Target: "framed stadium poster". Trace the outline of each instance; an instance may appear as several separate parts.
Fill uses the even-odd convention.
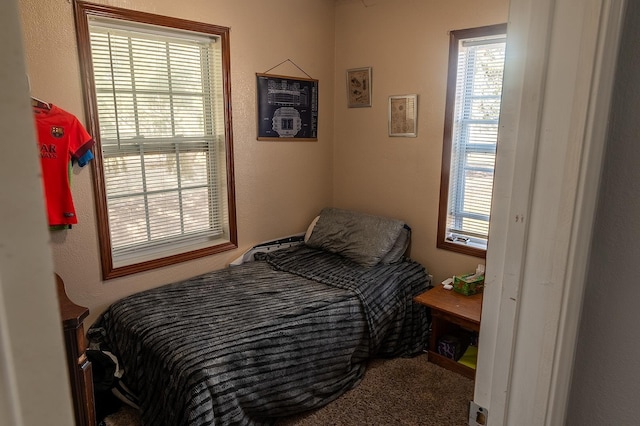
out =
[[[257,73],[257,140],[266,141],[317,141],[318,125],[318,80]]]

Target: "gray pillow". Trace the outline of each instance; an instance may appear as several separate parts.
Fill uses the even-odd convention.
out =
[[[390,264],[395,263],[401,260],[409,245],[410,241],[411,231],[408,225],[405,225],[401,231],[394,245],[388,253],[381,259],[380,263],[385,264]]]
[[[405,225],[404,221],[378,216],[370,215],[353,211],[333,208],[325,208],[321,212],[317,221],[306,244],[311,247],[323,249],[327,251],[340,254],[364,266],[373,266],[377,264],[394,249],[394,253],[387,261],[396,259],[404,253],[401,246],[408,245],[408,237],[396,248],[396,244]],[[402,253],[397,255],[401,249]]]

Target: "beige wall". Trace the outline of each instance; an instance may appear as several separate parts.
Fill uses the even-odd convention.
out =
[[[70,299],[91,309],[90,322],[111,302],[131,293],[226,266],[229,262],[254,243],[304,230],[321,208],[331,204],[332,186],[334,39],[334,0],[193,0],[185,1],[163,0],[100,0],[99,3],[230,27],[234,151],[239,250],[171,267],[105,282],[101,281],[100,262],[93,195],[91,167],[74,171],[72,187],[79,223],[70,230],[51,233],[55,270],[64,278]],[[32,95],[51,102],[76,115],[85,123],[73,17],[73,5],[66,0],[20,0],[26,60]],[[319,137],[317,142],[256,142],[255,72],[264,72],[286,59],[291,60],[319,82]],[[303,73],[289,62],[271,71],[276,74],[306,77]]]
[[[55,269],[64,279],[71,299],[91,309],[90,321],[111,302],[132,293],[224,266],[255,242],[302,231],[322,207],[331,205],[402,218],[413,227],[412,257],[426,265],[439,281],[452,274],[473,270],[480,259],[455,254],[435,248],[449,30],[502,22],[506,21],[508,0],[485,0],[480,11],[473,0],[422,1],[412,0],[191,0],[183,2],[168,0],[98,0],[99,3],[231,27],[231,60],[235,174],[239,249],[172,267],[103,282],[101,278],[91,167],[75,170],[72,187],[80,223],[71,230],[51,233]],[[73,6],[66,0],[20,0],[26,59],[32,95],[54,103],[85,121],[73,18]],[[264,72],[288,58],[320,82],[319,142],[281,143],[255,141],[255,72]],[[388,95],[417,93],[419,97],[418,138],[389,138],[387,134],[387,103]],[[345,69],[364,66],[373,66],[373,107],[346,109]],[[304,77],[301,71],[288,61],[271,73]]]
[[[349,208],[401,218],[413,227],[411,256],[425,265],[439,282],[455,273],[472,272],[483,259],[460,255],[436,248],[436,241],[449,35],[447,31],[507,22],[508,0],[445,0],[336,0],[336,15],[334,183],[334,204],[338,207]],[[388,136],[387,123],[388,95],[418,94],[418,138],[392,138]],[[345,72],[348,68],[372,66],[373,103],[371,108],[346,108]]]

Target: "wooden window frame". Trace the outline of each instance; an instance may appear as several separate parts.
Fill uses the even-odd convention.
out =
[[[230,55],[229,28],[220,26],[158,15],[109,6],[76,1],[74,8],[81,76],[84,90],[84,104],[89,132],[93,135],[96,145],[94,152],[94,191],[103,280],[111,279],[167,266],[212,255],[237,248],[237,233],[232,133],[230,70]],[[90,17],[108,18],[194,32],[218,36],[222,45],[222,62],[225,133],[227,216],[229,231],[229,241],[203,248],[118,267],[113,265],[104,171],[98,119],[97,103],[91,55],[90,36],[88,22]]]
[[[474,28],[452,31],[450,33],[449,52],[444,129],[442,159],[440,192],[439,197],[439,209],[437,239],[437,248],[444,249],[471,256],[482,258],[486,258],[486,249],[479,248],[451,242],[446,240],[447,221],[451,164],[454,117],[458,61],[458,49],[459,41],[463,39],[475,38],[499,34],[506,34],[508,24],[504,23]]]

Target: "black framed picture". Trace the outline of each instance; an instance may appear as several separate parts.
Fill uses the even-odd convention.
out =
[[[256,74],[257,80],[257,139],[269,141],[317,141],[318,125],[318,80],[274,75],[264,74]]]

